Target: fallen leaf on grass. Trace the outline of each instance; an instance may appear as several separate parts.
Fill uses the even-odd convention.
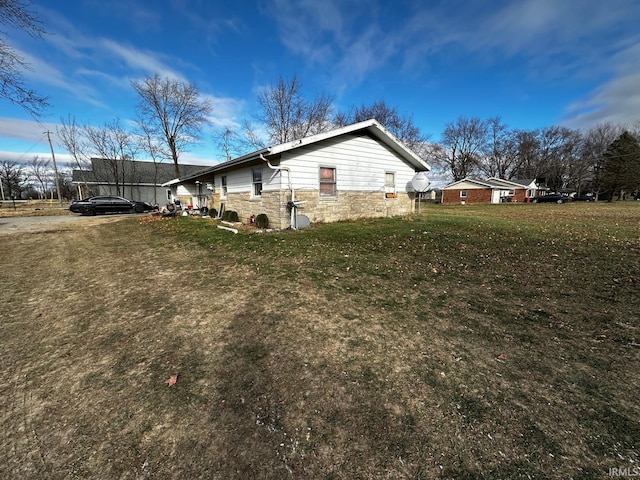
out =
[[[177,382],[177,375],[171,375],[170,378],[165,381],[165,382],[169,387],[173,385]]]
[[[504,363],[505,362],[507,357],[506,356],[506,355],[502,353],[498,355],[497,354],[496,360],[502,363]]]

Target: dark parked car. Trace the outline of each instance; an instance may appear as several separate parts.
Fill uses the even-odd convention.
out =
[[[595,201],[595,197],[592,195],[578,195],[580,196],[575,196],[573,199],[573,201],[578,201],[593,202]]]
[[[70,205],[69,210],[74,213],[79,213],[83,215],[91,215],[113,213],[141,213],[149,211],[157,210],[157,208],[147,202],[135,201],[118,196],[112,196],[96,196],[74,201]]]
[[[544,195],[536,198],[535,201],[537,203],[565,203],[570,201],[571,199],[567,196],[559,194],[551,194],[547,195]]]

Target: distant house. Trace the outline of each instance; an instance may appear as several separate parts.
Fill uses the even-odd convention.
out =
[[[508,180],[492,177],[485,180],[467,178],[448,184],[443,188],[442,197],[442,203],[463,203],[467,204],[488,203],[519,202],[530,202],[538,195],[540,188],[535,179],[521,180]]]
[[[188,195],[182,201],[192,201],[203,188],[211,193],[210,207],[215,208],[220,216],[224,210],[235,210],[245,223],[258,214],[266,214],[273,228],[296,228],[297,218],[292,212],[305,216],[310,222],[325,222],[406,214],[413,211],[415,195],[410,183],[416,172],[429,171],[430,167],[413,152],[406,147],[375,120],[369,120],[290,142],[265,148],[215,166],[191,176],[184,176],[178,181],[169,183],[173,194],[180,198],[180,189]]]
[[[94,195],[117,195],[126,197],[134,200],[145,201],[155,204],[164,204],[172,200],[170,190],[162,185],[175,177],[175,169],[173,163],[160,163],[145,161],[119,160],[113,160],[101,158],[91,158],[91,169],[75,169],[72,173],[72,183],[77,186],[77,198],[83,198]],[[190,175],[207,168],[201,165],[186,165],[181,164],[180,169],[183,175]]]

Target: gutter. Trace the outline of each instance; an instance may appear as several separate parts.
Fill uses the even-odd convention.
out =
[[[291,199],[289,203],[291,206],[291,213],[290,226],[293,230],[297,229],[297,225],[296,216],[297,205],[295,201],[295,194],[291,176],[291,172],[290,168],[282,166],[276,166],[272,165],[268,159],[264,157],[263,153],[259,153],[259,158],[266,162],[267,166],[273,170],[278,171],[287,171],[288,177],[289,189],[291,193]]]

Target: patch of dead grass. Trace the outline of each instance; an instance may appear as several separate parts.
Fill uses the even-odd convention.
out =
[[[638,348],[637,295],[638,240],[626,226],[639,218],[624,209],[625,223],[602,214],[602,228],[587,234],[591,244],[538,232],[538,205],[522,206],[517,218],[513,209],[431,209],[422,217],[322,226],[299,232],[252,235],[216,231],[203,219],[130,220],[57,234],[23,236],[0,252],[7,287],[0,294],[2,349],[0,357],[8,372],[0,392],[4,430],[0,445],[9,461],[0,468],[3,478],[414,478],[591,478],[604,476],[609,468],[638,462]],[[581,210],[573,209],[574,219],[546,217],[547,232],[583,231]],[[164,381],[175,373],[178,382],[169,388]]]

